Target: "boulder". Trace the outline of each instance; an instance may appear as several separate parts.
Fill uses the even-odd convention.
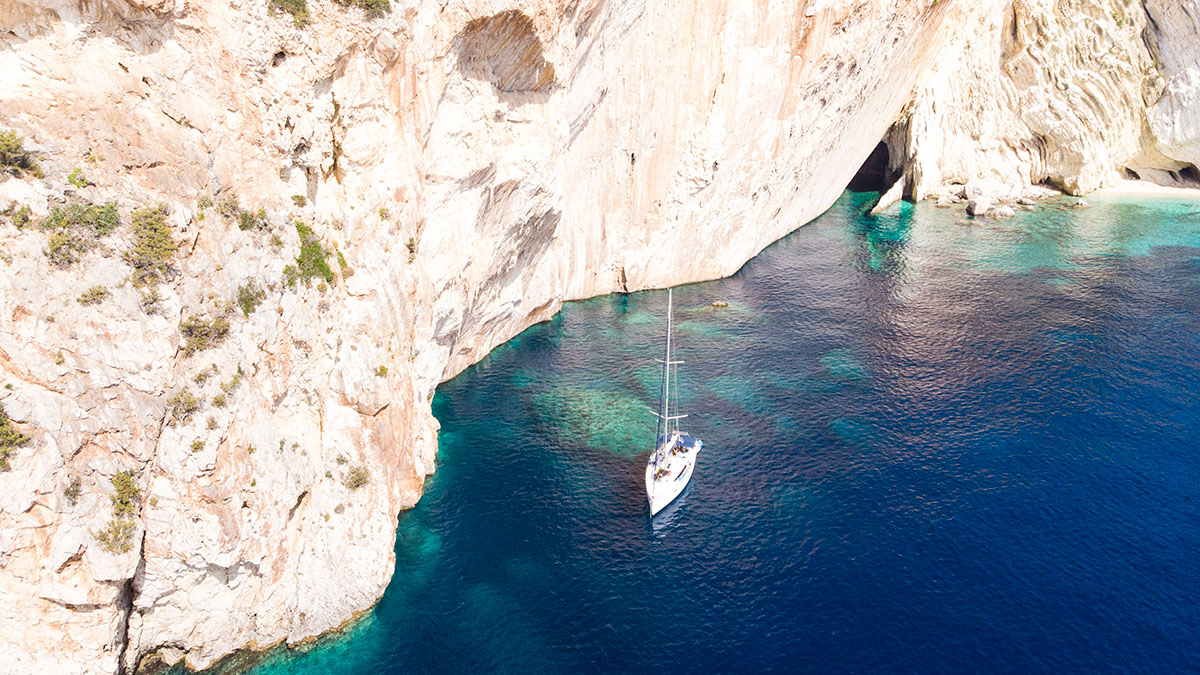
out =
[[[1000,218],[1011,218],[1015,216],[1015,210],[1010,206],[1005,205],[997,208],[994,212],[995,215]]]
[[[987,197],[979,196],[968,200],[967,209],[967,213],[972,216],[977,217],[985,215],[994,204],[994,200]]]
[[[903,195],[904,180],[902,177],[894,183],[881,197],[875,206],[870,210],[870,215],[876,215],[886,210],[900,201]]]

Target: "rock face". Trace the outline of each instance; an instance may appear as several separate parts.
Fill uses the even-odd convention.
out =
[[[952,179],[992,178],[1014,186],[1044,179],[1084,192],[1124,167],[1187,173],[1197,143],[1196,3],[1002,2],[823,0],[749,7],[741,3],[647,3],[606,0],[395,4],[381,19],[323,0],[309,3],[310,24],[300,28],[262,2],[0,0],[0,118],[39,151],[46,178],[0,182],[0,207],[16,201],[41,216],[65,198],[117,203],[126,223],[65,270],[47,262],[48,231],[0,224],[0,248],[9,273],[0,278],[0,404],[32,442],[12,453],[0,477],[0,672],[113,672],[135,670],[147,655],[200,668],[237,649],[297,641],[337,626],[375,603],[393,573],[396,514],[415,503],[435,458],[437,425],[429,406],[434,387],[531,323],[551,317],[564,300],[727,275],[762,248],[827,209],[882,137],[911,195]],[[132,245],[129,213],[156,201],[166,204],[179,249],[150,313],[122,252]],[[112,479],[131,470],[140,492],[130,550],[106,553],[95,535],[112,520]],[[306,240],[298,219],[328,249],[331,282],[283,283]],[[189,354],[178,325],[192,315],[228,319],[229,335]],[[231,304],[251,281],[266,293],[246,317]],[[107,301],[85,306],[76,299],[96,284],[110,289]],[[247,219],[202,201],[226,202],[236,191]],[[189,417],[177,395],[186,390],[201,402]],[[94,184],[66,182],[76,167]]]
[[[962,32],[936,67],[887,138],[894,170],[905,174],[908,195],[918,200],[936,192],[940,184],[989,177],[1017,186],[1044,183],[1073,194],[1088,193],[1124,175],[1169,184],[1195,183],[1196,139],[1200,137],[1200,59],[1194,46],[1200,33],[1200,4],[1193,0],[1148,0],[1142,4],[1113,0],[987,0],[965,7],[976,30]]]

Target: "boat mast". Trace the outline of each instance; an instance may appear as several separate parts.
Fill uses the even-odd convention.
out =
[[[667,434],[670,430],[668,402],[670,371],[671,316],[672,310],[672,290],[668,288],[668,305],[666,339],[666,343],[661,382],[660,395],[659,419],[655,447],[655,451],[663,441],[664,421],[667,425]]]

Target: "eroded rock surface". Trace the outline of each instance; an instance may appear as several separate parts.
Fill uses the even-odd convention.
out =
[[[721,276],[828,207],[885,134],[899,173],[918,196],[945,182],[990,178],[1015,186],[1047,180],[1084,192],[1125,168],[1187,170],[1196,147],[1195,62],[1195,3],[1044,2],[827,0],[750,6],[743,3],[650,3],[603,0],[395,4],[377,20],[327,1],[310,2],[306,28],[260,2],[0,0],[0,119],[39,151],[46,178],[0,182],[0,208],[13,201],[42,216],[65,199],[118,203],[125,223],[70,268],[54,267],[44,254],[50,234],[34,226],[0,225],[6,274],[0,277],[0,404],[33,441],[11,454],[11,471],[0,472],[0,653],[0,672],[115,672],[134,669],[148,653],[201,668],[233,650],[297,641],[337,626],[376,602],[393,574],[396,514],[415,503],[434,464],[437,425],[429,406],[434,387],[569,299]],[[151,313],[122,253],[131,244],[129,213],[157,201],[166,204],[179,249]],[[94,534],[112,520],[112,476],[132,470],[141,493],[130,551],[105,552]],[[329,252],[332,282],[284,283],[305,240],[292,221],[302,221]],[[178,325],[190,316],[228,318],[229,336],[188,355]],[[250,281],[266,293],[247,317],[233,303]],[[186,389],[202,403],[185,419],[169,401]],[[77,299],[97,284],[110,290],[105,301],[86,306]],[[251,221],[220,215],[234,192]],[[77,167],[93,185],[67,182]]]

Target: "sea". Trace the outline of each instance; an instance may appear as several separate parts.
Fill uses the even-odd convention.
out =
[[[1200,202],[1124,196],[1050,201],[1008,220],[970,220],[960,210],[906,203],[876,218],[866,214],[877,194],[847,192],[827,213],[765,250],[730,278],[675,288],[675,341],[683,428],[705,441],[690,488],[664,514],[649,518],[642,476],[654,439],[667,292],[649,291],[569,303],[552,320],[531,327],[437,390],[432,406],[441,426],[437,469],[417,507],[400,515],[394,578],[379,604],[351,627],[300,649],[275,649],[249,669],[256,675],[448,673],[927,673],[1196,672],[1200,667]]]

